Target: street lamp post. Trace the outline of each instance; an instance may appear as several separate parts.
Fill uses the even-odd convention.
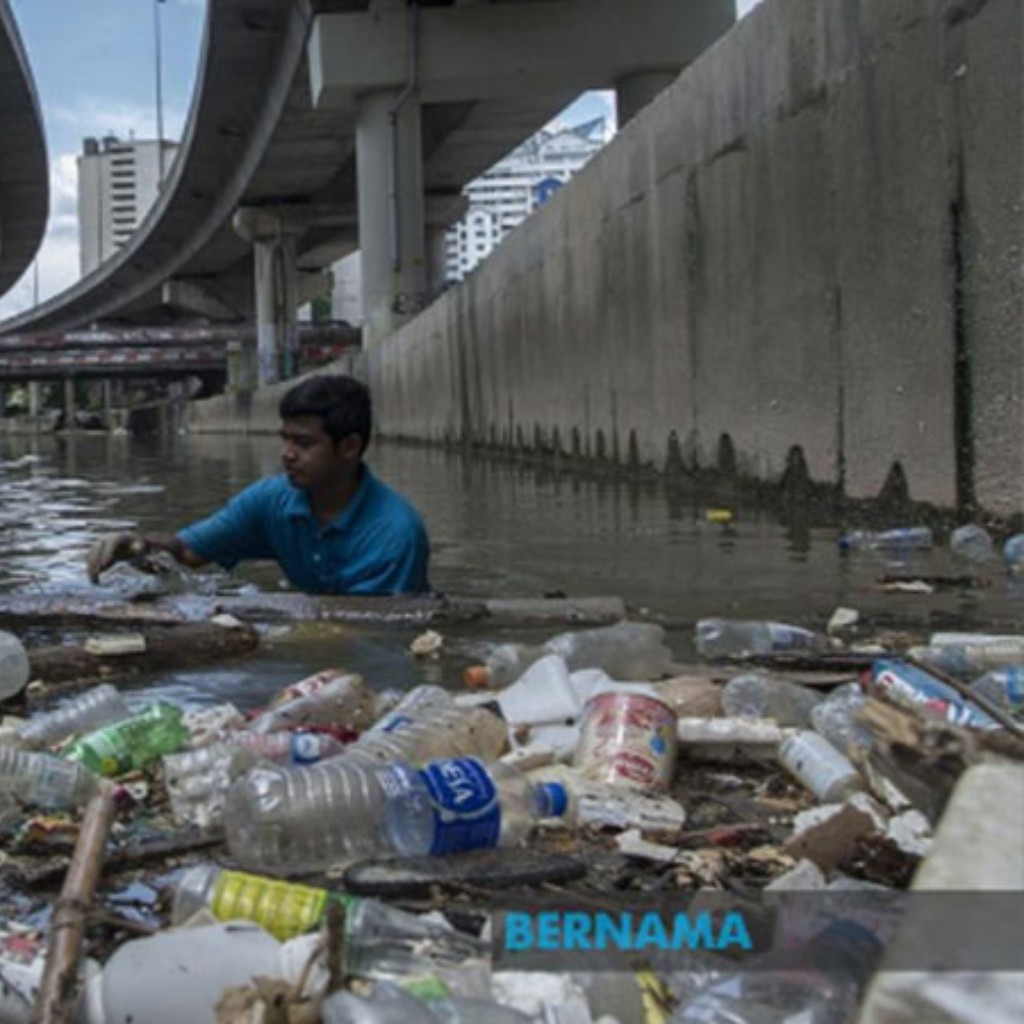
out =
[[[162,91],[162,55],[160,7],[166,0],[154,0],[153,9],[155,57],[155,81],[156,123],[158,150],[158,182],[162,182],[164,174],[164,147]]]

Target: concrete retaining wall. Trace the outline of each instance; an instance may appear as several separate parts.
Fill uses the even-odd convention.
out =
[[[629,464],[729,469],[767,481],[778,480],[794,447],[801,448],[812,479],[836,484],[852,497],[876,496],[896,462],[903,468],[913,498],[948,506],[973,500],[1001,514],[1024,510],[1021,440],[1021,10],[1020,0],[767,0],[637,117],[589,166],[509,238],[477,272],[366,357],[381,434],[422,440],[463,441],[572,453]],[[207,430],[221,414],[196,412],[193,423]]]
[[[675,442],[689,467],[714,467],[727,434],[740,471],[768,480],[779,478],[791,446],[801,446],[813,479],[840,484],[851,496],[873,496],[899,461],[914,498],[949,506],[969,494],[972,472],[982,504],[1002,513],[1024,508],[1021,444],[1021,4],[1015,0],[767,0],[633,121],[568,187],[525,223],[474,275],[370,355],[368,368],[383,433],[426,439],[465,439],[531,447],[558,444],[563,450],[663,467]]]

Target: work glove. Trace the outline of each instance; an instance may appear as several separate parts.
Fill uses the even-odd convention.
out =
[[[98,583],[101,574],[118,562],[141,557],[149,551],[151,545],[142,537],[132,531],[106,534],[98,538],[91,547],[87,556],[86,566],[89,579],[94,584]]]

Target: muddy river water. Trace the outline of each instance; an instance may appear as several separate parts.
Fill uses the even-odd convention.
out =
[[[553,593],[621,596],[635,613],[664,621],[678,659],[692,659],[692,623],[708,615],[781,619],[821,627],[839,604],[882,622],[923,626],[1016,629],[1024,607],[1024,594],[995,561],[981,570],[987,586],[925,595],[884,593],[877,584],[881,574],[895,570],[935,574],[964,572],[942,548],[896,567],[876,554],[842,555],[837,546],[841,523],[802,521],[738,503],[728,493],[704,494],[681,491],[660,481],[619,481],[508,461],[398,445],[376,445],[369,457],[376,474],[406,494],[422,511],[432,539],[431,583],[441,592],[474,597],[527,597]],[[181,436],[153,439],[98,435],[0,439],[0,590],[75,594],[91,590],[83,569],[84,553],[97,534],[114,529],[171,530],[204,516],[249,482],[278,469],[278,441],[273,437]],[[422,665],[406,654],[415,627],[347,627],[271,631],[259,656],[199,671],[139,680],[140,689],[191,704],[232,700],[245,707],[260,703],[273,689],[306,673],[337,663],[363,672],[375,686],[404,685],[422,679],[454,683],[452,662]],[[202,578],[186,585],[277,590],[284,585],[275,566],[263,563],[240,566],[230,577]],[[491,633],[478,627],[455,630],[448,647],[455,659],[471,660]],[[730,508],[732,524],[709,522],[708,510]]]

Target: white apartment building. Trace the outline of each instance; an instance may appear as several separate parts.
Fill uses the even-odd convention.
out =
[[[576,172],[608,141],[610,131],[606,118],[598,118],[571,128],[547,129],[532,137],[464,189],[469,205],[464,217],[448,231],[446,241],[446,280],[460,280],[494,249],[502,239]]]
[[[78,158],[78,198],[80,267],[83,277],[112,256],[124,244],[145,217],[158,195],[161,176],[166,176],[178,146],[166,140],[121,140],[114,136],[107,136],[100,140],[89,138],[83,139],[83,152]]]

